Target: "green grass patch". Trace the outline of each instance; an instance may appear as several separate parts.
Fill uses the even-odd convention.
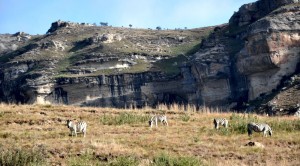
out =
[[[195,41],[188,43],[182,44],[172,47],[171,48],[171,55],[175,56],[183,54],[186,55],[190,55],[198,51],[199,50],[201,41],[195,40],[197,41]]]
[[[292,120],[285,120],[273,119],[270,121],[266,123],[271,127],[273,131],[285,131],[287,132],[300,131],[300,119]]]
[[[106,165],[113,166],[135,166],[139,165],[139,161],[136,158],[127,156],[122,156],[118,157],[109,162],[110,163]]]
[[[287,120],[280,120],[276,118],[272,118],[265,121],[263,119],[259,119],[258,117],[253,114],[247,114],[241,115],[233,113],[230,117],[229,122],[229,126],[227,129],[222,126],[220,126],[219,130],[216,132],[220,135],[225,135],[242,134],[246,134],[247,132],[247,127],[248,123],[252,122],[261,123],[265,123],[269,125],[272,129],[274,131],[284,131],[289,132],[300,131],[300,121],[299,119],[291,120],[285,119]]]
[[[95,156],[87,152],[84,152],[86,153],[79,155],[81,156],[75,156],[69,157],[67,161],[69,166],[84,166],[95,165],[97,166],[104,165],[100,163],[97,159],[97,158],[93,157]]]
[[[42,165],[46,165],[46,153],[45,149],[41,148],[34,148],[30,149],[20,148],[13,148],[9,149],[1,147],[0,148],[0,165],[5,166],[20,166],[35,165],[37,166]]]
[[[181,55],[171,58],[158,61],[154,63],[154,67],[165,73],[169,75],[176,75],[180,73],[180,69],[179,67],[182,63],[187,61],[187,59],[184,55]]]
[[[172,156],[166,153],[162,153],[154,157],[153,161],[153,165],[156,166],[197,166],[204,165],[204,163],[200,161],[197,157],[189,156],[182,156],[176,157],[178,156]]]
[[[250,114],[239,115],[234,113],[230,116],[229,123],[229,128],[227,132],[224,132],[222,133],[227,135],[229,134],[228,132],[236,134],[243,134],[247,133],[247,124],[250,122],[258,122],[257,116]]]
[[[150,66],[150,63],[146,62],[142,60],[137,60],[137,64],[132,66],[133,67],[129,67],[131,68],[121,70],[120,72],[125,73],[133,73],[144,72],[148,70],[149,70]]]
[[[118,115],[106,115],[101,116],[100,120],[100,124],[101,123],[105,125],[117,125],[132,124],[143,123],[147,122],[150,118],[150,116],[146,115],[139,115],[135,113],[129,113],[123,112]]]

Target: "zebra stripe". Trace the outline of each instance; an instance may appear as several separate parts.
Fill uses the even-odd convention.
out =
[[[267,124],[261,123],[256,123],[252,122],[247,125],[248,135],[251,136],[253,131],[258,132],[263,132],[263,136],[267,137],[267,132],[271,137],[272,135],[272,131],[271,127]]]
[[[224,118],[215,118],[213,121],[215,129],[218,129],[220,125],[225,127],[226,129],[228,126],[228,120]]]
[[[67,126],[70,130],[72,136],[73,138],[74,133],[77,138],[77,133],[83,133],[84,137],[86,136],[87,124],[87,123],[83,121],[77,122],[79,123],[74,122],[71,120],[67,120]]]
[[[154,122],[157,128],[157,124],[159,120],[163,125],[169,126],[168,125],[167,119],[166,115],[155,115],[154,117],[153,115],[149,121],[149,126],[152,128]]]

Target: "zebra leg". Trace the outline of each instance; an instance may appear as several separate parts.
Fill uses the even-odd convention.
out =
[[[225,121],[225,128],[228,128],[228,121]]]
[[[76,127],[75,125],[74,132],[76,138],[77,136],[77,132]]]
[[[158,119],[156,117],[155,122],[157,128],[158,126]]]
[[[248,136],[250,137],[252,134],[252,129],[248,128]]]
[[[214,126],[216,130],[217,128],[217,123],[215,119],[214,119],[213,123],[214,121]]]
[[[263,131],[263,136],[266,137],[267,137],[267,131],[265,127]]]
[[[168,125],[168,123],[166,118],[165,121],[167,127]]]

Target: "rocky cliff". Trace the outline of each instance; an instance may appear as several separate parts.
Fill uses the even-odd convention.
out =
[[[24,33],[0,35],[0,58],[1,62],[0,81],[0,100],[5,102],[69,104],[75,105],[106,106],[124,107],[133,106],[141,107],[147,105],[154,106],[159,103],[173,104],[172,103],[218,106],[226,106],[232,108],[245,108],[252,104],[258,107],[270,100],[284,88],[284,82],[299,72],[300,50],[300,5],[298,0],[260,0],[254,3],[243,5],[231,18],[228,24],[204,28],[185,30],[162,30],[119,28],[104,26],[98,26],[60,21],[53,23],[47,34],[39,36],[31,36]],[[300,103],[296,100],[290,104]],[[296,87],[295,94],[299,93]],[[258,100],[265,102],[254,102]]]
[[[282,83],[294,75],[299,72],[300,44],[299,36],[300,28],[299,24],[300,20],[299,14],[300,10],[298,1],[275,1],[261,0],[254,3],[243,5],[232,17],[227,25],[217,27],[207,40],[203,40],[200,50],[194,56],[192,70],[197,81],[202,100],[207,104],[214,105],[218,101],[225,103],[231,103],[230,107],[241,108],[249,107],[250,101],[261,100],[268,95],[268,99],[282,88]],[[292,105],[296,106],[300,101],[294,100]]]

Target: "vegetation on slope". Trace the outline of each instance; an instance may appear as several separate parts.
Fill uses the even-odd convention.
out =
[[[38,36],[32,36],[32,38],[24,42],[17,50],[3,53],[0,57],[1,63],[13,62],[24,63],[29,61],[41,63],[47,61],[51,62],[54,66],[40,65],[33,70],[39,71],[54,67],[53,73],[55,76],[62,77],[95,76],[101,74],[110,74],[133,73],[149,71],[160,71],[173,74],[179,71],[178,66],[175,67],[168,63],[162,67],[160,59],[164,60],[181,55],[187,56],[192,54],[200,44],[201,40],[209,35],[213,27],[208,27],[195,29],[177,30],[162,30],[140,29],[135,29],[119,27],[95,26],[77,25],[60,28],[49,34]],[[112,70],[108,69],[97,69],[96,71],[84,73],[84,68],[80,75],[69,71],[79,68],[77,65],[78,61],[82,61],[92,59],[104,59],[112,57],[117,58],[120,60],[129,59],[134,55],[139,55],[143,56],[148,60],[136,59],[134,64],[128,68]],[[91,42],[90,38],[101,37],[101,35],[114,35],[115,37],[112,42]],[[64,48],[56,48],[52,42],[60,43]],[[164,68],[173,69],[165,71]]]

